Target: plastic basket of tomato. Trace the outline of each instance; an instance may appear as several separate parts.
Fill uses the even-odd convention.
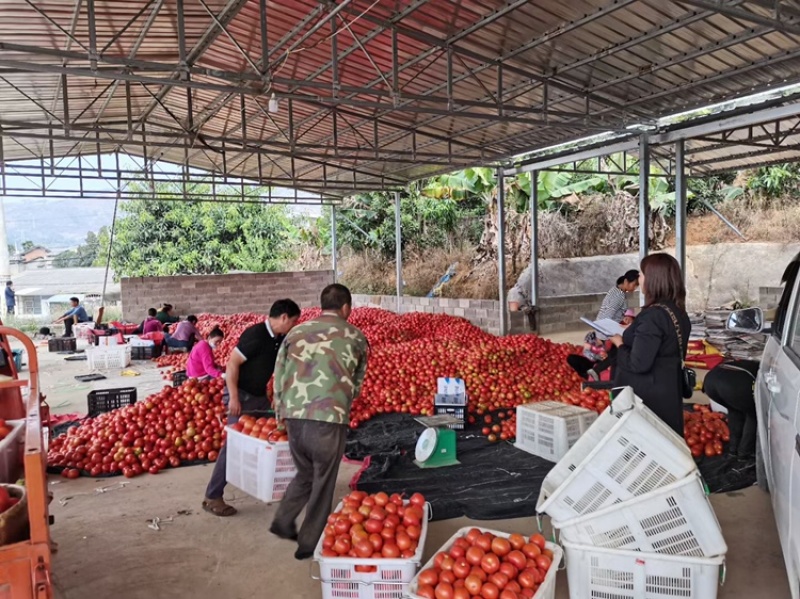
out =
[[[287,437],[285,432],[277,431],[277,423],[274,418],[257,418],[245,415],[234,425],[226,427],[227,460],[226,467],[226,480],[246,493],[264,502],[280,501],[297,472],[291,454]]]
[[[625,388],[553,468],[543,481],[537,505],[537,512],[546,513],[556,520],[564,522],[648,493],[654,490],[671,484],[696,471],[696,465],[684,440],[642,403],[630,388]]]
[[[22,469],[24,440],[24,431],[25,419],[7,421],[0,418],[0,483],[12,483],[16,482]]]
[[[552,521],[553,527],[559,529],[563,540],[590,546],[655,553],[704,557],[724,555],[728,550],[714,511],[706,494],[705,487],[699,474],[695,474],[653,492],[563,523]]]
[[[397,494],[378,493],[371,495],[354,490],[335,509],[315,550],[314,559],[319,565],[323,599],[402,599],[407,597],[408,588],[420,565],[427,535],[429,510],[423,496],[415,494],[407,501]],[[387,522],[396,524],[387,526]]]
[[[466,599],[470,597],[500,597],[506,591],[506,595],[520,598],[555,599],[557,569],[562,560],[563,552],[557,544],[547,542],[540,533],[527,538],[521,535],[474,527],[461,529],[453,535],[425,565],[409,586],[409,596],[413,599],[435,599],[442,596],[449,596],[455,599]]]
[[[677,556],[600,548],[571,543],[564,539],[563,544],[566,553],[567,573],[571,599],[585,599],[593,597],[607,597],[617,599],[639,599],[644,597],[663,599],[677,598],[686,599],[716,599],[720,582],[724,580],[724,556],[710,557]]]
[[[555,401],[545,401],[536,403],[520,405],[516,410],[517,422],[515,447],[524,451],[551,461],[556,461],[562,458],[597,418],[598,414],[592,410]]]

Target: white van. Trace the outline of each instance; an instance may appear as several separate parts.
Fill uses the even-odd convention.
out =
[[[800,599],[800,275],[800,253],[788,265],[782,280],[785,288],[771,324],[767,324],[764,313],[758,308],[735,311],[728,320],[729,330],[748,332],[764,332],[769,334],[755,388],[755,396],[758,424],[758,439],[756,451],[758,484],[771,492],[771,498],[788,574],[792,598]]]

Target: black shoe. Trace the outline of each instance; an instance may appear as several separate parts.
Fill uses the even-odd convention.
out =
[[[305,560],[310,558],[313,557],[314,553],[313,551],[306,551],[299,549],[295,552],[294,556],[296,560]]]
[[[279,529],[273,524],[269,530],[272,534],[282,539],[286,540],[297,541],[298,537],[297,532],[289,533],[284,532]]]

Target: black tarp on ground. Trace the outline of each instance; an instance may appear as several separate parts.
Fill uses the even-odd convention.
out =
[[[519,450],[507,442],[489,443],[480,432],[481,426],[475,425],[457,433],[457,455],[460,465],[434,469],[419,469],[413,462],[416,441],[423,428],[411,416],[394,414],[376,417],[349,433],[345,456],[354,460],[369,460],[357,481],[357,489],[372,493],[381,490],[388,492],[423,493],[432,506],[432,520],[440,520],[464,516],[474,519],[487,520],[533,516],[541,484],[553,463]],[[698,466],[711,492],[727,492],[753,485],[756,477],[754,460],[744,462],[724,455],[700,460]]]

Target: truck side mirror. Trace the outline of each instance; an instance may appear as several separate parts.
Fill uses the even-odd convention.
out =
[[[749,308],[733,311],[729,316],[726,323],[726,329],[733,332],[754,333],[759,333],[763,331],[765,322],[764,314],[761,308]]]

